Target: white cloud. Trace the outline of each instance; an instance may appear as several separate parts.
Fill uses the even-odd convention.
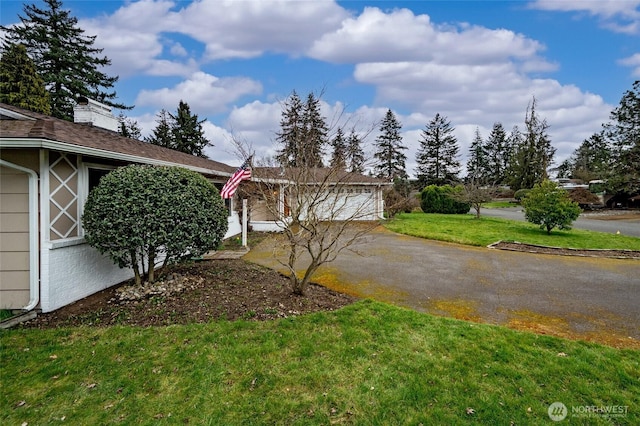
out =
[[[596,1],[574,0],[538,0],[530,4],[532,8],[551,11],[576,12],[588,13],[589,15],[598,17],[604,27],[616,32],[631,34],[640,34],[640,1],[636,0],[600,0]]]
[[[290,53],[299,53],[306,49],[310,43],[322,34],[336,27],[348,13],[333,1],[326,0],[300,1],[282,0],[264,1],[204,0],[193,2],[179,12],[180,31],[206,44],[206,56],[210,59],[235,58],[248,58],[257,56],[266,51]]]
[[[416,15],[408,9],[401,9],[386,13],[377,8],[367,7],[360,16],[344,19],[342,27],[331,33],[327,33],[315,42],[307,54],[314,58],[332,62],[345,63],[433,61],[443,64],[482,64],[500,62],[510,59],[541,60],[536,55],[545,49],[540,43],[505,29],[494,30],[462,23],[458,28],[439,26],[432,23],[428,15]]]
[[[637,53],[633,55],[623,59],[619,61],[620,64],[631,67],[633,68],[632,75],[635,77],[640,77],[640,53]]]
[[[332,0],[298,1],[285,0],[263,1],[208,0],[192,1],[182,8],[183,2],[142,0],[126,3],[112,14],[84,20],[80,24],[87,34],[98,35],[96,45],[105,49],[104,54],[112,60],[111,72],[124,76],[140,73],[161,76],[187,76],[197,70],[199,62],[216,59],[249,58],[259,56],[268,51],[289,54],[300,54],[317,38],[324,33],[337,27],[348,13]],[[172,34],[186,36],[199,43],[200,51],[191,52],[172,38]],[[185,61],[187,54],[191,59]]]
[[[124,77],[138,73],[157,75],[172,75],[186,76],[194,72],[198,68],[194,59],[184,61],[184,57],[171,49],[175,46],[173,42],[162,39],[162,32],[176,27],[176,13],[171,11],[175,3],[168,1],[159,1],[143,0],[127,3],[111,15],[106,15],[91,19],[82,20],[79,25],[88,35],[97,35],[96,46],[104,49],[103,53],[112,61],[110,72]],[[163,58],[166,51],[180,57],[180,60]]]
[[[172,88],[165,88],[154,90],[141,90],[136,99],[135,104],[143,106],[151,105],[160,108],[164,108],[168,110],[173,110],[181,99],[187,102],[193,111],[201,111],[201,113],[212,114],[224,111],[228,105],[236,101],[241,97],[247,95],[256,95],[261,93],[262,87],[260,83],[251,79],[242,77],[220,78],[200,71],[195,73],[188,79],[181,82]]]

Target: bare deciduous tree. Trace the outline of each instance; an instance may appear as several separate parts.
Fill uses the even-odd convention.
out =
[[[379,213],[382,201],[377,190],[385,183],[375,178],[346,172],[339,167],[323,168],[262,168],[254,169],[253,176],[254,181],[250,188],[245,185],[245,191],[251,191],[253,214],[262,215],[272,220],[282,232],[282,244],[277,247],[274,256],[289,272],[293,294],[304,295],[312,277],[321,265],[334,261],[343,250],[350,249],[365,235],[378,225]]]
[[[479,219],[482,205],[484,203],[490,202],[492,199],[492,193],[489,188],[480,186],[476,182],[472,181],[464,186],[462,191],[454,196],[459,201],[469,203],[475,211],[476,219]]]

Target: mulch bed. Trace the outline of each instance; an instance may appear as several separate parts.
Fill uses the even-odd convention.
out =
[[[490,248],[506,250],[545,254],[573,256],[594,257],[600,257],[624,259],[640,259],[640,251],[608,249],[585,249],[563,248],[543,246],[513,242],[506,242],[501,241],[487,246]]]
[[[50,313],[43,314],[18,326],[25,328],[51,328],[69,326],[102,326],[121,325],[146,327],[179,324],[204,323],[216,319],[235,320],[239,319],[254,320],[267,320],[301,315],[319,311],[331,311],[353,303],[358,299],[311,283],[305,296],[293,295],[288,278],[275,271],[238,259],[234,260],[209,260],[174,267],[164,272],[154,286],[133,287],[130,281],[107,289]]]

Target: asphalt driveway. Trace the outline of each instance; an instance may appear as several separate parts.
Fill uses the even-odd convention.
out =
[[[581,338],[640,348],[640,261],[629,259],[610,259],[532,254],[456,245],[395,234],[379,226],[351,251],[344,251],[335,262],[326,265],[313,277],[315,281],[334,289],[362,297],[366,297],[434,314],[503,325],[563,336]],[[275,257],[283,256],[277,236],[266,240],[247,254],[244,259],[283,271]]]

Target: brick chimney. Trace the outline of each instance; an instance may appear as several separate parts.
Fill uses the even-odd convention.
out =
[[[74,123],[88,124],[97,127],[98,127],[117,132],[119,128],[119,122],[117,118],[113,116],[111,107],[85,97],[80,97],[74,107]]]

